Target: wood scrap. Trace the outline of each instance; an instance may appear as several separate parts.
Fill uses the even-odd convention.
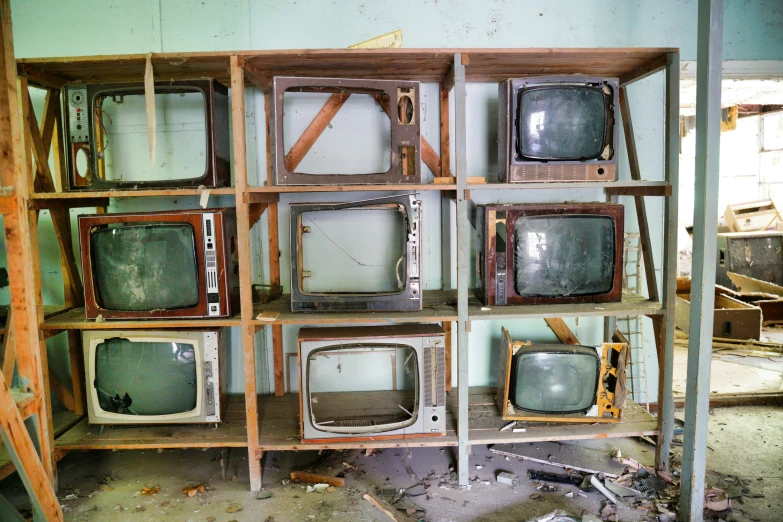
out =
[[[324,483],[336,487],[343,487],[346,481],[342,478],[319,474],[300,471],[295,471],[290,473],[291,480],[296,480],[303,483],[316,484],[320,484]]]
[[[411,518],[397,510],[384,500],[376,496],[369,492],[365,492],[362,497],[385,514],[392,520],[396,522],[412,522]]]
[[[602,470],[597,470],[555,462],[543,459],[540,459],[506,451],[492,447],[489,452],[500,455],[538,463],[575,471],[591,474],[598,474],[602,473],[607,477],[614,478],[616,479],[620,475]]]

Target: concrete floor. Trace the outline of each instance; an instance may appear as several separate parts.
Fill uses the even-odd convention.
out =
[[[527,469],[559,470],[550,466],[506,459],[479,445],[471,458],[471,487],[462,490],[450,480],[449,468],[454,464],[451,450],[425,449],[388,449],[368,457],[359,451],[327,452],[319,457],[318,452],[268,452],[264,461],[264,486],[273,496],[259,501],[248,489],[246,452],[233,449],[229,458],[225,482],[221,477],[221,450],[190,450],[91,452],[69,454],[59,463],[60,499],[67,521],[154,521],[164,519],[208,522],[251,521],[274,522],[301,521],[386,521],[386,517],[361,498],[361,492],[378,488],[405,488],[419,482],[430,484],[426,494],[410,499],[427,512],[422,518],[430,522],[461,521],[522,522],[560,508],[577,517],[584,512],[597,515],[603,497],[596,492],[579,495],[575,487],[562,486],[559,492],[541,493],[526,480]],[[783,431],[783,410],[769,407],[739,407],[714,410],[710,418],[708,469],[750,480],[749,491],[764,498],[745,498],[725,520],[778,521],[783,513],[783,449],[780,435]],[[650,465],[654,457],[653,447],[634,439],[617,439],[568,444],[544,443],[552,461],[571,462],[578,457],[591,459],[597,467],[608,465],[611,447],[619,447],[624,454]],[[290,471],[299,469],[332,474],[345,471],[346,486],[331,493],[306,493],[305,486],[284,482]],[[0,491],[16,504],[25,504],[26,498],[17,478],[12,477],[0,483]],[[625,505],[618,512],[621,521],[652,520],[647,513]],[[497,471],[511,471],[522,479],[519,485],[511,487],[494,482]],[[180,492],[184,487],[204,483],[207,491],[190,498]],[[159,487],[161,492],[152,496],[140,495],[143,488]],[[707,482],[720,481],[711,474]],[[356,471],[345,467],[344,462],[356,467]]]

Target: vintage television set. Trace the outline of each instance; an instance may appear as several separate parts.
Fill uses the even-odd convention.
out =
[[[499,177],[501,182],[516,183],[562,181],[601,181],[614,180],[618,139],[619,115],[619,82],[617,78],[599,78],[574,75],[509,79],[499,84]]]
[[[230,186],[230,146],[228,90],[214,78],[177,81],[155,82],[157,165],[152,165],[149,158],[144,82],[100,84],[68,84],[63,89],[65,142],[69,151],[67,155],[68,188],[73,191],[146,188],[211,187]]]
[[[445,352],[445,331],[439,325],[423,324],[401,324],[393,326],[319,328],[304,328],[299,331],[300,405],[301,438],[303,442],[378,440],[392,438],[446,435]]]
[[[219,423],[224,409],[221,404],[225,396],[221,391],[226,367],[228,332],[219,330],[84,330],[82,336],[87,391],[88,423],[93,424],[152,424]]]
[[[272,89],[273,109],[271,113],[271,150],[277,185],[382,184],[408,184],[421,182],[421,141],[418,81],[288,77],[274,77]],[[330,125],[313,143],[305,145],[298,139],[306,130],[311,130],[310,123],[324,104],[337,106],[339,111]],[[332,172],[321,172],[321,164],[331,163]]]
[[[475,224],[477,233],[477,260],[480,284],[479,296],[486,306],[505,305],[620,302],[622,295],[622,275],[624,208],[620,204],[590,203],[564,203],[560,204],[497,204],[476,206]]]
[[[401,311],[422,309],[421,282],[421,203],[413,193],[345,203],[290,203],[291,304],[293,312],[334,311]]]
[[[79,216],[79,227],[85,298],[86,319],[96,319],[99,315],[106,319],[212,318],[227,317],[238,308],[238,266],[236,256],[236,216],[233,208],[142,213],[122,213]]]
[[[624,343],[603,343],[599,347],[559,344],[537,344],[512,340],[507,330],[503,327],[502,331],[498,371],[497,405],[504,420],[552,422],[596,422],[607,423],[620,421],[626,395],[626,373],[628,357],[628,345]]]
[[[729,288],[737,288],[728,276],[729,272],[735,273],[783,286],[783,232],[777,231],[752,231],[750,232],[737,232],[719,233],[717,237],[717,256],[716,283]]]

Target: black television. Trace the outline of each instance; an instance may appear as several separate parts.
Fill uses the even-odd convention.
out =
[[[499,85],[499,181],[512,183],[574,181],[606,181],[615,179],[616,154],[618,139],[619,105],[618,100],[619,82],[618,78],[601,78],[574,75],[510,79]]]

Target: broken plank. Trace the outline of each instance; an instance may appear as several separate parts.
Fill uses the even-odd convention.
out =
[[[587,455],[594,453],[585,448],[560,444],[552,442],[542,442],[535,445],[525,444],[524,449],[525,453],[534,453],[536,456],[520,454],[521,449],[512,444],[497,445],[490,447],[490,452],[503,456],[552,466],[592,474],[604,473],[607,477],[617,478],[621,475],[624,469],[623,465],[610,459],[607,453],[602,452],[601,456],[606,456],[606,462],[596,462],[603,469],[595,469],[599,466],[587,467],[584,462],[568,463],[549,460],[551,453],[555,453],[562,448],[573,447],[579,450],[578,459],[583,459]]]
[[[412,519],[396,509],[387,502],[369,492],[365,492],[362,497],[385,514],[392,520],[396,522],[410,522]]]
[[[296,480],[303,483],[315,484],[324,483],[337,487],[343,487],[346,481],[342,478],[319,474],[300,471],[295,471],[290,473],[291,480]]]

